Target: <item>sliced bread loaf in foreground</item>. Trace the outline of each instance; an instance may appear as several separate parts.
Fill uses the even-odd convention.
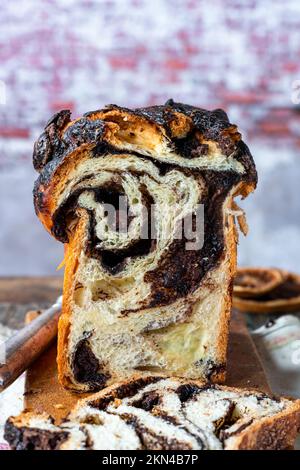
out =
[[[300,421],[300,400],[294,401],[283,398],[278,399],[257,391],[233,388],[174,378],[165,378],[157,376],[147,376],[112,386],[85,399],[80,400],[65,422],[56,426],[51,417],[30,412],[24,412],[20,416],[11,418],[6,422],[5,437],[13,449],[58,450],[77,449],[114,450],[135,450],[139,449],[156,450],[198,450],[287,449],[293,447]]]

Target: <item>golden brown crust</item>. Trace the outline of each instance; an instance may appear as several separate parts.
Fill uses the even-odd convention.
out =
[[[254,423],[242,432],[235,441],[233,447],[229,447],[228,450],[291,450],[294,446],[300,422],[300,402],[298,399],[291,408],[283,411],[274,417],[266,417],[259,421],[259,423]]]
[[[220,319],[221,324],[220,333],[217,343],[217,349],[220,355],[222,363],[226,364],[227,360],[228,337],[232,300],[232,288],[230,285],[225,294],[223,314]],[[233,279],[235,275],[237,263],[237,239],[238,235],[234,217],[230,215],[227,219],[228,228],[225,232],[225,244],[228,248],[228,265],[229,263],[228,274],[229,278]],[[226,369],[219,371],[211,377],[211,380],[216,383],[223,383],[226,378]],[[229,207],[232,201],[229,199],[228,203]]]
[[[82,249],[83,237],[83,232],[85,228],[86,222],[85,214],[82,214],[82,218],[79,218],[77,230],[74,233],[74,237],[70,240],[69,244],[65,244],[65,270],[63,292],[63,298],[62,313],[59,320],[58,349],[57,358],[58,374],[59,380],[65,388],[72,388],[72,381],[70,378],[71,371],[67,353],[70,324],[70,319],[72,312],[71,306],[75,287],[74,280],[74,275],[77,269],[79,256]]]

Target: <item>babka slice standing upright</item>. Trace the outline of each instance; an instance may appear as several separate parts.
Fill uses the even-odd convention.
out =
[[[65,270],[62,314],[59,325],[58,362],[60,380],[65,387],[84,391],[100,389],[118,380],[151,374],[180,376],[221,382],[225,378],[227,341],[233,277],[236,269],[236,252],[237,236],[235,216],[244,229],[243,214],[234,201],[235,196],[245,197],[255,188],[257,177],[253,159],[236,126],[231,124],[223,110],[208,111],[169,100],[165,105],[133,110],[112,105],[71,121],[69,111],[62,111],[51,119],[34,147],[34,165],[40,175],[35,185],[34,198],[37,215],[50,233],[65,244]]]

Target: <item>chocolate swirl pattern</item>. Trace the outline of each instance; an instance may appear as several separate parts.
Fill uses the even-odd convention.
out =
[[[7,422],[4,435],[13,449],[30,450],[142,450],[248,450],[253,449],[266,450],[291,448],[294,443],[299,423],[300,400],[278,399],[257,391],[211,385],[196,381],[186,381],[178,379],[148,376],[143,378],[118,384],[79,402],[63,424],[56,426],[50,416],[26,412],[17,417],[10,418]]]
[[[252,158],[236,127],[230,124],[225,113],[219,109],[211,112],[170,101],[166,105],[132,111],[112,105],[71,122],[69,111],[63,111],[52,118],[35,146],[34,164],[40,175],[35,185],[34,194],[36,212],[48,231],[66,245],[63,313],[60,321],[58,359],[60,379],[64,386],[79,390],[93,390],[101,388],[117,379],[148,373],[175,374],[188,377],[220,380],[224,378],[231,285],[236,263],[236,234],[234,217],[242,218],[232,199],[237,195],[247,196],[256,186],[256,172]],[[197,218],[199,207],[203,210],[204,222],[199,227]],[[189,220],[191,237],[182,229]],[[192,243],[192,249],[187,249],[188,243]]]

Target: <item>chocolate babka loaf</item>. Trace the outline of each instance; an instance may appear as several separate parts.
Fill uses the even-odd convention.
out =
[[[65,387],[80,390],[98,390],[118,380],[129,378],[135,374],[161,374],[223,381],[225,372],[227,339],[233,277],[236,269],[236,235],[235,216],[245,230],[244,215],[233,200],[238,195],[244,197],[255,188],[257,179],[254,162],[235,125],[230,124],[223,110],[208,111],[171,101],[162,106],[131,110],[112,105],[71,121],[69,111],[62,111],[51,119],[35,145],[34,166],[40,173],[34,191],[36,213],[51,234],[65,244],[65,271],[62,314],[59,325],[58,362],[60,380]]]
[[[5,437],[13,449],[43,449],[70,450],[74,449],[117,450],[135,450],[139,449],[156,450],[192,450],[287,449],[293,447],[300,420],[300,400],[294,401],[271,397],[261,392],[207,384],[197,381],[186,381],[180,379],[149,376],[112,386],[86,399],[80,400],[65,422],[60,425],[55,425],[51,417],[44,414],[39,415],[32,412],[26,412],[7,421],[5,431]]]

